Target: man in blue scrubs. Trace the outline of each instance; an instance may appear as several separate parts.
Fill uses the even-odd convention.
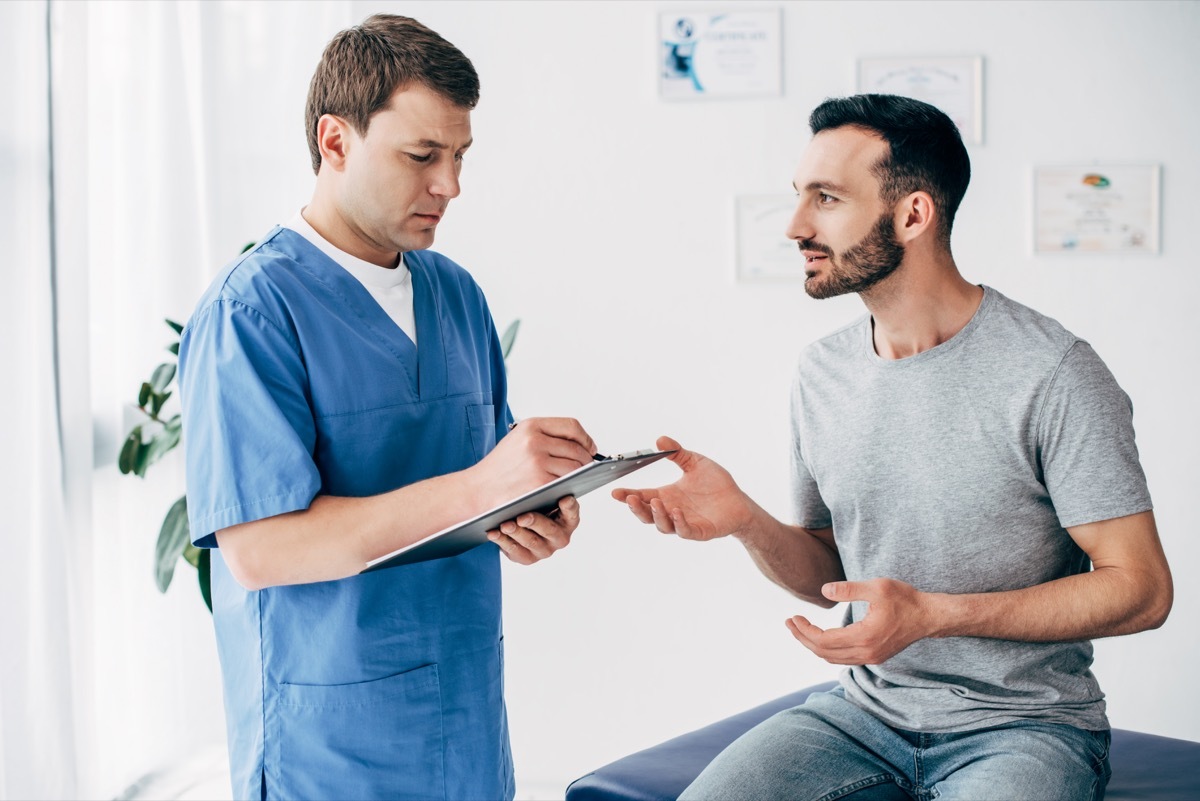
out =
[[[366,563],[590,462],[596,446],[577,421],[567,418],[528,419],[510,430],[504,367],[494,324],[481,291],[464,269],[428,248],[450,200],[458,195],[463,155],[472,142],[470,112],[478,99],[478,79],[470,60],[438,35],[409,18],[378,14],[331,40],[313,77],[305,115],[316,182],[312,203],[221,273],[200,301],[183,334],[179,357],[187,455],[188,503],[193,541],[213,551],[213,610],[224,681],[235,798],[512,799],[514,788],[504,703],[499,551],[520,564],[534,563],[566,545],[579,520],[577,501],[564,498],[554,519],[532,513],[503,525],[489,544],[453,557],[359,575]]]

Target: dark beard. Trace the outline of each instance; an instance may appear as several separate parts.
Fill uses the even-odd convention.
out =
[[[881,216],[870,232],[839,256],[826,247],[806,240],[799,243],[801,249],[817,250],[829,253],[830,273],[818,285],[811,281],[805,281],[805,291],[814,299],[824,299],[851,293],[861,293],[891,275],[901,264],[905,251],[904,246],[896,238],[892,215],[886,214]]]

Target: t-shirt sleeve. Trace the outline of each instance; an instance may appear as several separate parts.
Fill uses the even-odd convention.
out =
[[[303,362],[295,339],[256,309],[233,300],[218,300],[197,313],[182,336],[179,357],[182,416],[187,470],[187,502],[192,541],[199,547],[217,547],[214,532],[235,525],[307,508],[320,489],[321,481],[313,456],[316,438]]]
[[[816,481],[805,460],[802,436],[803,422],[803,413],[799,377],[798,373],[791,392],[791,447],[790,452],[793,507],[793,518],[797,525],[810,529],[820,529],[832,527],[832,516],[821,495]]]
[[[1125,516],[1152,509],[1152,503],[1135,442],[1131,402],[1102,360],[1086,342],[1078,341],[1067,352],[1050,384],[1038,424],[1038,453],[1045,484],[1063,528]]]

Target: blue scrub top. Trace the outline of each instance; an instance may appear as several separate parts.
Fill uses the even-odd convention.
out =
[[[465,270],[439,254],[423,250],[405,254],[413,286],[418,349],[357,280],[296,232],[276,227],[259,245],[227,268],[204,295],[181,337],[179,368],[187,468],[187,496],[192,538],[197,546],[216,548],[215,530],[308,507],[316,494],[365,497],[468,467],[488,454],[510,423],[503,361],[495,326],[481,291]],[[456,557],[404,566],[330,582],[247,591],[233,580],[217,548],[212,557],[213,610],[222,667],[235,798],[342,799],[512,799],[514,786],[502,685],[503,651],[498,548],[488,543]]]

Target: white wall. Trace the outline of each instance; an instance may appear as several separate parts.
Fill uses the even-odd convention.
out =
[[[732,280],[734,195],[786,191],[807,135],[806,115],[823,97],[853,93],[855,60],[859,55],[980,54],[985,58],[985,145],[970,148],[975,176],[956,225],[954,250],[964,273],[1054,317],[1093,343],[1135,402],[1139,442],[1167,552],[1179,579],[1174,616],[1160,631],[1099,643],[1096,671],[1108,693],[1113,725],[1200,740],[1200,691],[1190,676],[1200,652],[1194,632],[1200,595],[1188,577],[1200,515],[1190,501],[1197,478],[1196,358],[1187,351],[1198,280],[1187,233],[1197,213],[1200,62],[1193,54],[1200,26],[1197,3],[790,2],[758,5],[785,9],[784,95],[778,99],[665,103],[655,96],[657,11],[704,5],[631,2],[379,3],[356,3],[356,19],[379,9],[413,15],[445,35],[473,59],[484,83],[461,196],[443,224],[436,247],[470,268],[488,293],[499,323],[521,317],[522,330],[510,362],[513,407],[518,415],[565,414],[581,418],[605,451],[648,447],[661,432],[720,460],[768,510],[787,516],[787,386],[796,354],[806,344],[863,311],[856,297],[813,302],[798,285],[738,285]],[[507,682],[518,773],[528,783],[563,783],[613,758],[838,673],[792,640],[782,621],[805,608],[761,577],[735,543],[694,544],[663,537],[635,522],[621,506],[599,493],[584,500],[585,522],[569,549],[539,567],[506,570]],[[1033,257],[1028,241],[1031,165],[1092,159],[1163,163],[1163,253],[1155,257]],[[674,467],[654,466],[640,481],[671,481]]]
[[[787,516],[787,389],[796,355],[804,345],[863,312],[856,297],[816,302],[796,284],[748,285],[733,282],[733,196],[789,191],[794,166],[807,139],[806,115],[823,97],[853,93],[855,60],[859,55],[980,54],[985,57],[985,145],[970,148],[975,175],[957,222],[953,248],[965,275],[1045,312],[1093,343],[1135,403],[1140,446],[1165,547],[1177,576],[1176,609],[1163,630],[1097,644],[1097,673],[1108,692],[1113,725],[1200,741],[1200,689],[1194,679],[1200,594],[1189,575],[1200,515],[1192,501],[1200,442],[1191,394],[1198,386],[1190,304],[1200,286],[1186,238],[1196,216],[1200,161],[1197,155],[1200,5],[1194,2],[776,2],[784,10],[785,94],[776,99],[666,103],[656,99],[656,15],[660,10],[705,8],[704,4],[637,2],[354,2],[353,21],[380,10],[413,15],[465,50],[482,74],[483,98],[474,116],[476,143],[467,158],[463,191],[441,228],[436,248],[468,267],[487,291],[500,326],[519,316],[523,324],[510,364],[513,408],[519,416],[572,415],[583,421],[605,452],[647,447],[663,432],[724,463],[759,502],[779,516]],[[687,544],[636,523],[621,506],[600,493],[583,500],[585,522],[570,549],[533,568],[506,566],[507,688],[519,782],[539,792],[556,793],[572,779],[612,759],[838,673],[791,639],[782,621],[800,611],[832,624],[840,614],[809,609],[763,579],[735,543]],[[311,182],[299,119],[316,50],[296,73],[274,74],[268,54],[240,78],[243,90],[228,99],[228,115],[246,149],[275,158],[241,159],[227,142],[211,185],[222,201],[210,210],[210,251],[234,250],[302,205]],[[1034,164],[1096,159],[1163,164],[1163,253],[1153,257],[1033,257],[1029,243],[1029,185]],[[675,468],[658,464],[638,476],[644,483],[671,481]],[[161,340],[160,316],[187,312],[169,308],[146,323],[145,336]]]

